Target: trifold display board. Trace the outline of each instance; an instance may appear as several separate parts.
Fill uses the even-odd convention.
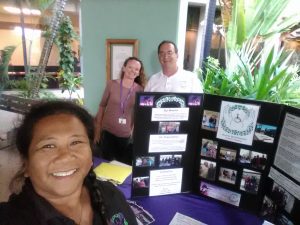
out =
[[[135,116],[133,153],[134,157],[133,161],[133,181],[132,196],[150,195],[151,196],[178,193],[192,190],[192,176],[194,168],[194,161],[196,154],[195,149],[197,148],[199,127],[201,122],[200,117],[203,94],[178,94],[174,95],[154,93],[138,93],[136,99]]]
[[[191,191],[255,213],[277,224],[300,224],[300,110],[283,105],[264,102],[203,94],[173,93],[138,93],[136,99],[133,162],[132,196],[148,195],[152,196],[170,194]]]

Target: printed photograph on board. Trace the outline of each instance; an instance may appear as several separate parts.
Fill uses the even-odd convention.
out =
[[[134,177],[133,180],[133,188],[137,189],[142,188],[149,188],[149,176],[145,176],[141,177]]]
[[[182,189],[183,168],[163,168],[165,169],[160,169],[156,170],[154,169],[149,171],[150,173],[150,179],[149,196],[154,196],[170,194],[180,193]]]
[[[201,97],[198,95],[190,95],[188,98],[188,105],[191,106],[200,106],[201,104]]]
[[[262,153],[245,149],[240,149],[239,158],[240,159],[238,161],[240,165],[252,167],[256,169],[261,169],[261,170],[265,169],[265,167],[267,163],[267,154]]]
[[[266,196],[264,196],[263,202],[260,214],[263,218],[269,221],[271,221],[273,222],[275,218],[276,214],[276,208],[277,210],[276,206],[272,200]]]
[[[234,170],[229,168],[220,167],[219,177],[219,181],[225,182],[227,183],[234,184],[236,183],[237,171],[238,170]]]
[[[212,158],[214,158],[215,159],[217,154],[218,142],[216,141],[211,140],[207,139],[202,139],[201,154],[201,156]]]
[[[254,140],[257,141],[261,141],[267,143],[273,143],[276,134],[277,128],[276,126],[272,126],[270,125],[257,123],[255,130],[254,136]]]
[[[219,117],[219,113],[214,111],[204,110],[202,120],[202,129],[204,129],[212,131],[217,131],[218,127]]]
[[[254,170],[243,169],[243,172],[241,181],[240,186],[240,190],[246,191],[246,192],[254,194],[257,194],[259,187],[259,185],[261,177],[261,173],[260,172],[252,171]]]
[[[181,163],[182,155],[176,154],[174,155],[160,155],[159,167],[176,167],[181,166]]]
[[[219,159],[224,160],[231,162],[235,162],[236,160],[237,151],[236,150],[222,147],[220,149]]]
[[[179,130],[180,122],[171,122],[167,121],[169,122],[159,122],[159,126],[158,133],[161,134],[174,134],[179,133]]]
[[[152,107],[154,103],[154,96],[148,95],[144,95],[140,96],[140,98],[139,105],[142,106],[148,106]]]
[[[153,156],[138,156],[137,158],[136,156],[135,162],[135,166],[138,167],[153,167],[155,164],[155,157]]]
[[[275,182],[274,182],[270,196],[271,199],[276,205],[279,209],[283,209],[289,213],[291,213],[292,210],[294,205],[295,199],[296,198],[292,195],[286,190]]]
[[[200,163],[199,176],[206,179],[211,180],[215,180],[216,168],[216,162],[211,161],[207,160],[201,159]]]

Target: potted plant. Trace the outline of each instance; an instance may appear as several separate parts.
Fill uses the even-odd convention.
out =
[[[199,69],[199,75],[204,84],[204,91],[207,93],[269,101],[288,104],[296,106],[300,106],[300,79],[297,74],[299,66],[289,64],[289,60],[292,54],[284,50],[279,41],[279,35],[288,30],[298,23],[300,19],[299,15],[292,15],[288,18],[281,20],[277,20],[290,1],[282,0],[263,1],[265,0],[251,1],[238,0],[234,1],[224,1],[223,10],[223,16],[225,35],[226,69],[221,68],[216,60],[210,58],[206,61],[205,66],[206,73]]]
[[[69,99],[72,99],[72,94],[75,93],[82,83],[82,77],[80,73],[74,74],[74,57],[72,47],[72,42],[78,38],[78,36],[75,32],[71,20],[68,16],[64,16],[61,21],[58,31],[57,36],[55,39],[55,43],[59,50],[59,57],[60,55],[59,64],[60,69],[58,73],[59,85],[63,92],[68,90],[69,95]]]

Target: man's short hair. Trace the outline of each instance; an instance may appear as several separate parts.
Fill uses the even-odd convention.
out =
[[[178,53],[178,49],[176,44],[172,41],[168,40],[163,40],[158,46],[158,55],[160,51],[160,48],[162,45],[167,43],[168,44],[172,44],[174,46],[175,52],[176,53]]]

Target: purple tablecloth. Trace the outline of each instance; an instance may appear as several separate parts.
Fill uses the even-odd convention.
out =
[[[174,216],[176,212],[186,215],[209,225],[260,225],[264,222],[262,219],[254,215],[231,206],[223,204],[213,200],[191,194],[184,193],[180,194],[148,197],[137,197],[130,199],[134,201],[135,201],[153,216],[156,220],[152,225],[168,225]],[[122,185],[117,186],[124,194],[128,200],[131,196],[131,176],[129,176]],[[106,160],[97,158],[93,158],[95,167]]]
[[[154,225],[168,225],[172,219],[176,212],[186,215],[209,225],[261,225],[263,222],[263,220],[254,215],[236,208],[219,203],[219,202],[202,197],[190,194],[185,194],[181,194],[160,196],[148,197],[138,197],[131,199],[134,201],[139,205],[140,205],[152,215],[155,219]]]

